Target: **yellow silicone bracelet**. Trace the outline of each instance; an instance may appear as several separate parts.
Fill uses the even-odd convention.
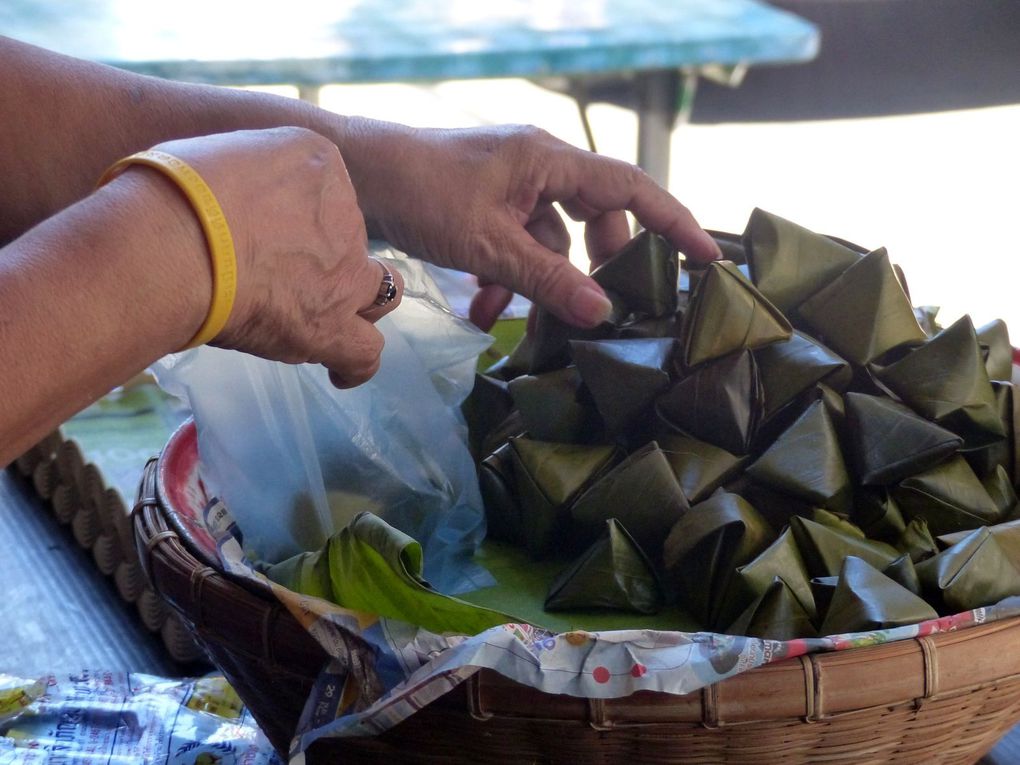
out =
[[[148,150],[131,155],[118,161],[105,171],[96,186],[103,186],[133,164],[140,164],[160,171],[177,185],[190,203],[202,227],[210,254],[213,288],[211,304],[207,316],[195,335],[181,350],[196,347],[212,340],[221,332],[229,317],[235,300],[237,277],[237,263],[231,232],[221,208],[212,191],[198,173],[184,161],[170,154],[155,150]]]

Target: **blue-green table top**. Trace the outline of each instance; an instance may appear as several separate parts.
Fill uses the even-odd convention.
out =
[[[196,81],[237,84],[365,82],[598,74],[717,64],[789,62],[811,58],[818,48],[818,32],[808,22],[754,0],[573,0],[480,0],[293,0],[285,2],[222,0],[176,0],[172,4],[137,0],[5,0],[0,5],[0,34],[83,58],[101,61],[147,74]]]

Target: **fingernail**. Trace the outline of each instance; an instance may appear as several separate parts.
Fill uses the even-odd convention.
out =
[[[600,291],[590,286],[582,285],[575,289],[568,302],[567,309],[577,322],[589,327],[593,327],[605,321],[610,317],[612,310],[612,305],[609,299]]]
[[[704,231],[702,231],[703,236],[706,246],[710,252],[714,252],[714,259],[718,260],[723,258],[723,254],[719,245],[711,235]]]

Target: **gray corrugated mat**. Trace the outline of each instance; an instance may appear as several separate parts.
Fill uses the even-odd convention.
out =
[[[76,545],[69,529],[62,527],[25,482],[10,471],[0,471],[0,621],[4,627],[0,639],[0,672],[23,676],[75,670],[87,667],[148,673],[169,677],[206,672],[206,667],[182,667],[170,659],[159,637],[147,631],[138,618],[134,606],[121,600],[111,580],[97,570],[91,556]]]

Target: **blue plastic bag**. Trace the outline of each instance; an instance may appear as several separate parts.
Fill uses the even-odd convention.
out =
[[[477,588],[492,581],[470,559],[484,535],[484,513],[459,405],[471,390],[477,356],[492,340],[450,311],[423,264],[387,250],[388,264],[402,272],[406,286],[401,306],[376,324],[386,338],[380,370],[369,382],[351,390],[334,389],[321,365],[291,365],[206,346],[170,356],[158,362],[154,370],[162,387],[188,400],[197,424],[202,478],[210,494],[222,499],[237,522],[249,556],[274,563],[303,551],[318,549],[361,511],[371,511],[424,545],[427,580],[448,594]]]

